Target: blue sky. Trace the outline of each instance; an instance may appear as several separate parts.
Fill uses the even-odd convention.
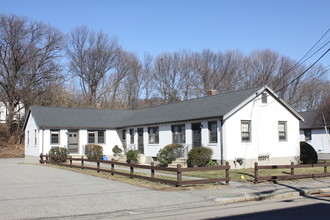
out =
[[[96,31],[101,30],[113,36],[117,36],[120,44],[127,50],[133,52],[142,57],[145,52],[157,55],[166,52],[178,51],[182,49],[188,49],[192,51],[200,51],[206,48],[216,51],[223,51],[238,49],[246,54],[256,49],[270,49],[297,60],[299,60],[330,27],[329,0],[238,0],[153,0],[36,0],[0,0],[0,13],[23,15],[52,25],[67,33],[75,27],[82,25],[86,25]],[[320,62],[326,66],[330,65],[330,52]],[[309,64],[318,58],[330,45],[330,44],[309,61]],[[329,40],[330,32],[325,39]]]

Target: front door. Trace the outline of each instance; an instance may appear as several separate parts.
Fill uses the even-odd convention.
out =
[[[193,146],[191,147],[200,147],[201,145],[201,123],[192,123],[192,132],[193,144],[192,142]]]
[[[69,154],[74,153],[78,153],[78,131],[69,131],[68,134],[68,148]]]
[[[140,154],[144,154],[144,150],[143,139],[143,128],[139,128],[137,129],[138,135],[138,150],[142,153]]]

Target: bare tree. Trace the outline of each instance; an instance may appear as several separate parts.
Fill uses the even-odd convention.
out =
[[[58,60],[61,56],[62,42],[62,34],[56,29],[44,24],[35,22],[25,18],[13,15],[13,16],[0,15],[0,88],[4,95],[3,100],[8,111],[7,124],[9,125],[8,134],[12,134],[14,126],[14,114],[21,101],[27,109],[37,97],[44,93],[45,90],[43,86],[58,79],[60,70]]]
[[[116,38],[111,38],[102,32],[97,33],[90,30],[86,26],[82,26],[75,29],[70,33],[67,46],[67,52],[70,62],[70,70],[74,75],[79,77],[81,85],[82,91],[90,106],[94,106],[96,102],[100,101],[99,92],[99,88],[100,82],[112,68],[114,68],[119,47]]]

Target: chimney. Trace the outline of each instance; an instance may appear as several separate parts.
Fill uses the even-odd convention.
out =
[[[213,89],[211,89],[207,91],[206,95],[209,96],[216,95],[217,94],[217,90]]]
[[[101,103],[96,103],[95,105],[95,109],[101,109]]]

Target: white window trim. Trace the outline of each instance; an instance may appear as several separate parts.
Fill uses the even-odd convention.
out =
[[[104,130],[88,130],[87,133],[87,144],[106,144],[106,131]],[[99,132],[103,132],[104,136],[104,141],[100,143],[98,139],[99,133]],[[89,140],[89,135],[90,133],[94,133],[94,143],[90,143]]]

